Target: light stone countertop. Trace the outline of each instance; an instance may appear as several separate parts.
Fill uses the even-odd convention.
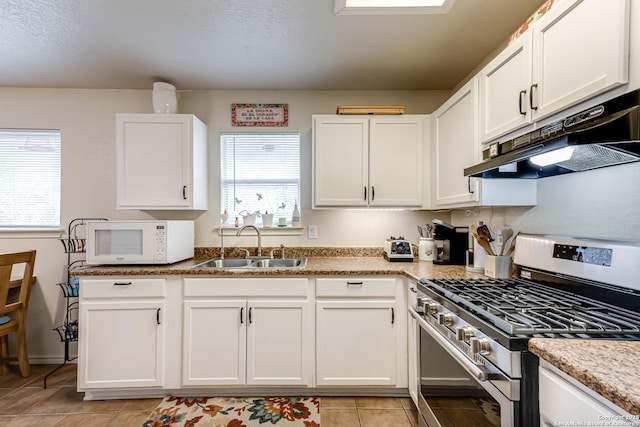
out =
[[[531,352],[613,403],[633,415],[640,416],[640,341],[563,339],[549,338],[532,338],[528,344]]]

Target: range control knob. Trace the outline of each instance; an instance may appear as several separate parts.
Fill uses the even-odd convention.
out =
[[[472,337],[470,340],[470,345],[472,354],[475,355],[479,354],[483,355],[487,355],[491,353],[490,343],[488,339],[484,338],[480,338]]]
[[[437,320],[439,325],[452,326],[454,322],[454,318],[453,314],[449,313],[438,313]]]
[[[439,308],[440,308],[440,304],[436,303],[430,303],[426,306],[428,313],[433,314],[438,314]]]
[[[465,327],[460,327],[456,329],[456,336],[457,340],[461,341],[465,341],[470,339],[470,338],[474,336],[474,331],[472,327],[467,326]]]

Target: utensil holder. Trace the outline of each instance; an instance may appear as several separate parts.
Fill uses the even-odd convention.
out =
[[[498,256],[486,255],[485,257],[484,274],[489,277],[496,278],[511,278],[511,256]]]

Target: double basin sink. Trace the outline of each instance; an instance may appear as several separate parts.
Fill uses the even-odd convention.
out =
[[[239,268],[244,269],[264,269],[287,268],[301,268],[305,267],[307,261],[306,257],[298,257],[296,258],[260,258],[256,259],[246,258],[222,258],[212,259],[193,266],[192,269],[200,269],[204,268],[219,269],[231,268],[235,269]]]

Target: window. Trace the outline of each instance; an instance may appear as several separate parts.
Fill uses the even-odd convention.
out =
[[[300,201],[300,133],[276,134],[272,133],[264,134],[242,133],[244,134],[221,134],[221,178],[222,210],[226,210],[232,220],[246,211],[251,213],[256,211],[274,213],[276,217],[285,217],[290,221],[295,203]]]
[[[60,186],[61,164],[61,140],[59,131],[17,130],[0,130],[0,229],[58,228],[60,224]]]

